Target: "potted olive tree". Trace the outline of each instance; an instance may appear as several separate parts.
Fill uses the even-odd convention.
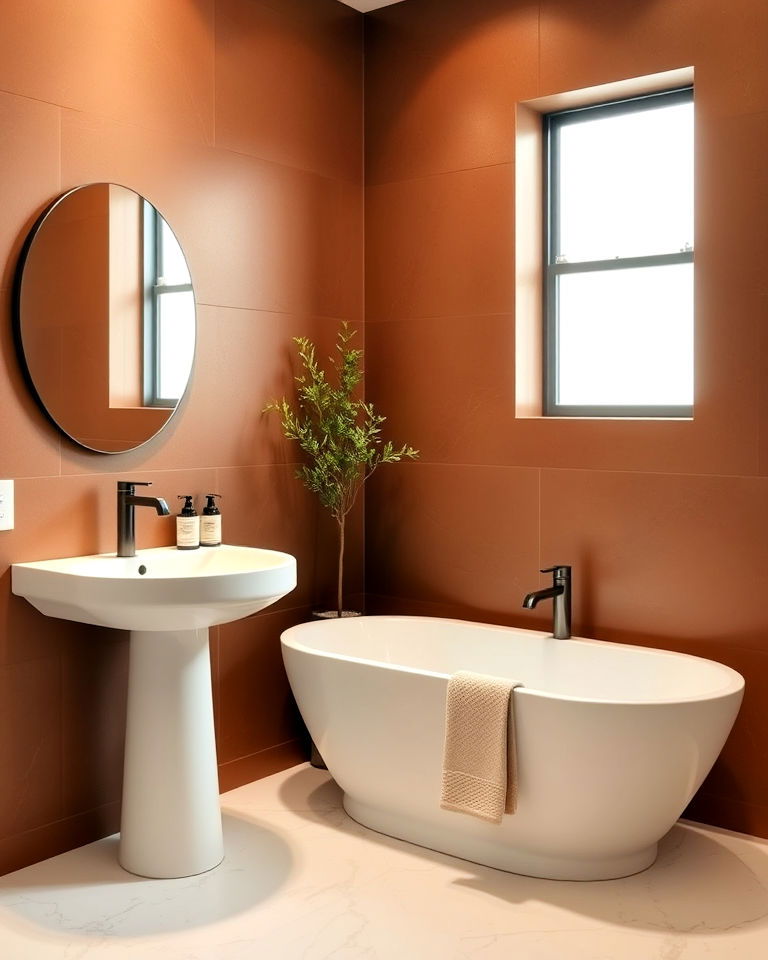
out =
[[[346,520],[365,482],[380,465],[418,457],[418,451],[406,444],[396,447],[391,441],[383,442],[380,433],[385,417],[375,412],[372,405],[359,397],[359,390],[364,374],[362,366],[363,351],[351,346],[356,331],[345,321],[339,331],[329,376],[319,365],[314,344],[306,337],[294,337],[303,371],[296,379],[296,400],[294,406],[286,398],[270,402],[264,410],[279,413],[285,437],[298,443],[306,458],[297,475],[331,514],[337,523],[338,537],[336,609],[316,614],[325,617],[355,616],[354,611],[345,611],[343,603],[343,581]]]

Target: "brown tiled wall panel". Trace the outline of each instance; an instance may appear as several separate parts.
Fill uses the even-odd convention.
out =
[[[641,3],[631,0],[410,0],[375,12],[364,19],[334,0],[129,0],[120,4],[15,1],[4,5],[0,65],[1,300],[7,321],[10,285],[23,237],[46,202],[66,188],[96,179],[121,182],[145,194],[170,220],[188,254],[198,305],[200,359],[183,410],[161,437],[134,453],[102,458],[61,441],[36,408],[21,379],[7,322],[0,327],[0,476],[16,479],[17,526],[0,539],[0,870],[12,869],[115,830],[118,815],[127,645],[124,635],[48,620],[9,594],[11,561],[113,549],[113,484],[118,475],[152,480],[160,497],[213,488],[224,494],[225,539],[289,550],[300,559],[298,591],[264,614],[211,632],[214,696],[223,790],[293,763],[304,754],[300,728],[279,663],[278,632],[332,591],[333,528],[293,476],[294,451],[260,412],[265,400],[290,388],[290,336],[307,333],[329,348],[338,319],[363,320],[362,55],[365,50],[368,395],[387,413],[390,434],[420,447],[423,459],[378,474],[350,531],[349,592],[362,601],[364,532],[369,608],[542,626],[546,613],[519,609],[521,594],[537,585],[537,567],[555,560],[575,565],[576,628],[584,634],[708,655],[733,665],[748,678],[744,709],[722,758],[690,809],[692,817],[768,836],[768,788],[760,761],[767,751],[768,622],[763,601],[768,537],[768,342],[760,228],[768,211],[768,70],[764,54],[768,7],[762,0]],[[697,202],[696,210],[697,398],[692,423],[515,420],[514,102],[691,65],[696,70]],[[139,513],[138,538],[146,546],[173,542],[173,524]]]
[[[556,562],[574,565],[575,628],[582,635],[680,650],[720,660],[743,672],[748,684],[742,713],[720,760],[689,810],[690,816],[768,837],[768,706],[768,333],[768,287],[762,262],[768,191],[763,159],[768,149],[768,5],[763,0],[652,2],[615,0],[407,0],[366,16],[366,208],[368,395],[388,413],[391,432],[421,449],[422,460],[374,478],[366,501],[367,610],[449,616],[545,628],[548,612],[521,610],[522,595],[546,581],[537,570]],[[514,114],[515,102],[688,66],[695,68],[696,136],[696,404],[693,422],[515,419]]]
[[[315,600],[330,600],[325,566],[333,566],[333,538],[313,499],[294,476],[296,452],[281,436],[277,422],[260,414],[266,401],[291,389],[292,335],[315,337],[327,353],[339,320],[362,321],[362,16],[332,0],[130,0],[120,3],[11,0],[4,4],[0,48],[0,189],[4,210],[0,225],[0,288],[4,320],[0,327],[0,476],[16,480],[16,530],[0,534],[0,873],[103,836],[119,824],[128,638],[122,634],[45,618],[10,593],[10,562],[114,550],[114,495],[116,478],[152,480],[154,492],[174,504],[177,493],[221,492],[225,540],[287,550],[299,559],[299,584],[295,592],[261,615],[211,631],[215,710],[223,790],[290,765],[304,757],[304,737],[280,662],[279,631],[306,618]],[[22,240],[41,209],[61,191],[90,181],[118,181],[146,195],[170,221],[188,256],[198,304],[198,357],[189,395],[167,431],[139,451],[110,457],[90,454],[61,439],[37,409],[23,383],[11,340],[9,292]],[[137,537],[140,547],[174,543],[174,523],[137,510]],[[362,520],[357,516],[349,556],[349,590],[362,593]]]

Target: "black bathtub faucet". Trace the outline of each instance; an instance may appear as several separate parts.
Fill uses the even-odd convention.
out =
[[[524,608],[533,609],[543,599],[553,599],[553,637],[557,639],[569,639],[571,635],[571,565],[558,565],[541,570],[542,573],[553,573],[553,583],[551,587],[526,594],[523,603]]]

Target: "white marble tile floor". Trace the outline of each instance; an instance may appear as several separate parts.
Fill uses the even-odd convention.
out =
[[[108,838],[0,878],[0,959],[5,960],[358,960],[742,960],[768,959],[768,842],[686,822],[679,823],[662,843],[659,859],[648,871],[623,880],[583,883],[536,880],[482,867],[376,834],[350,820],[341,809],[339,790],[327,774],[302,765],[223,795],[226,856],[220,867],[202,876],[179,880],[142,880],[123,871],[116,863],[117,837]]]

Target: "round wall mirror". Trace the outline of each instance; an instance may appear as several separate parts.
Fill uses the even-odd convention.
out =
[[[186,390],[194,359],[196,326],[194,294],[187,262],[173,230],[150,202],[129,188],[109,183],[97,183],[75,188],[53,202],[35,224],[24,246],[15,278],[14,317],[16,342],[28,381],[49,418],[74,442],[95,452],[118,453],[136,448],[155,436],[173,416]]]

